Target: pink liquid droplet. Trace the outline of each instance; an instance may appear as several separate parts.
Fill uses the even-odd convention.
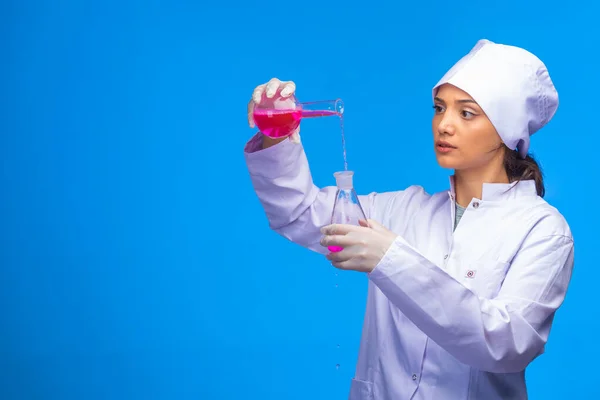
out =
[[[337,246],[328,246],[328,250],[332,252],[339,252],[343,250],[343,247]]]

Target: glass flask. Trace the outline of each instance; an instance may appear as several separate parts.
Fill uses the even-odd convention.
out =
[[[260,103],[255,105],[253,112],[253,117],[256,125],[261,133],[272,138],[276,138],[285,137],[291,135],[300,124],[300,121],[305,118],[311,118],[331,116],[336,116],[340,117],[344,111],[344,105],[341,99],[304,102],[299,102],[297,98],[293,95],[282,97],[278,93],[273,97],[268,99],[263,92],[262,98]]]
[[[360,225],[358,220],[368,220],[359,201],[358,196],[353,186],[353,171],[344,170],[333,173],[336,180],[337,189],[334,206],[331,219],[331,224],[347,224]],[[344,249],[338,246],[328,246],[328,250],[332,252],[338,252]]]

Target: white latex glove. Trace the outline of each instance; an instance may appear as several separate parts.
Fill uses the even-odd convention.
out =
[[[320,232],[324,235],[320,242],[324,247],[333,246],[344,247],[340,252],[331,252],[325,256],[331,262],[334,267],[344,270],[351,270],[370,273],[379,263],[397,237],[398,236],[374,220],[369,219],[359,221],[361,226],[346,224],[333,224],[323,227]]]
[[[269,82],[257,86],[253,91],[251,99],[248,104],[248,121],[250,128],[255,128],[255,123],[253,117],[253,113],[255,105],[260,103],[264,92],[266,91],[266,98],[272,98],[280,89],[280,95],[283,97],[287,97],[293,94],[297,88],[293,81],[281,81],[276,78],[272,78]],[[288,138],[295,143],[300,143],[300,125]]]

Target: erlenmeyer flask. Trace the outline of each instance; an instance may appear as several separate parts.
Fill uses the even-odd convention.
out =
[[[299,126],[301,119],[330,116],[341,116],[345,110],[342,99],[303,102],[299,102],[295,96],[281,97],[278,92],[274,97],[268,99],[264,93],[263,94],[260,104],[255,105],[253,112],[253,117],[256,125],[261,133],[272,138],[277,138],[289,136]]]
[[[358,196],[353,186],[353,171],[346,170],[333,173],[336,180],[337,189],[335,201],[331,219],[331,224],[350,224],[359,225],[359,220],[367,220],[365,214],[359,201]],[[332,252],[339,252],[344,248],[337,246],[328,246],[328,250]]]

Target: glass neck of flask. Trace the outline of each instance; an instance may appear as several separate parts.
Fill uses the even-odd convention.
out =
[[[337,199],[347,201],[353,203],[357,203],[358,199],[358,197],[353,188],[338,188],[337,193]]]
[[[326,100],[320,101],[306,102],[298,103],[302,111],[302,118],[310,118],[330,116],[342,116],[344,112],[344,105],[342,99],[337,99],[333,100]]]

